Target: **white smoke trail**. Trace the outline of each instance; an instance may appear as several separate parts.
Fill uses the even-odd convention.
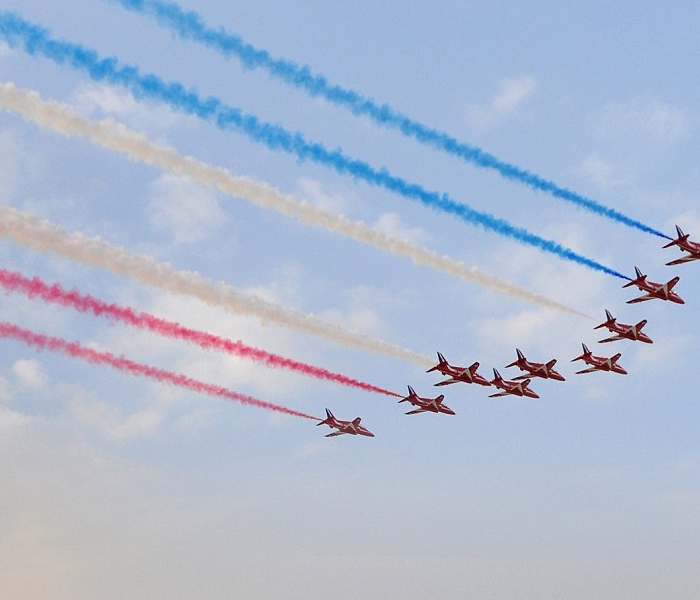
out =
[[[54,224],[8,207],[0,207],[0,236],[41,251],[49,251],[82,263],[106,269],[114,273],[140,281],[150,286],[174,292],[193,296],[208,304],[222,307],[237,313],[257,316],[264,323],[272,322],[306,333],[327,338],[336,342],[424,365],[431,365],[434,361],[430,358],[386,342],[344,329],[313,316],[262,299],[252,294],[241,292],[222,282],[213,282],[194,272],[178,271],[169,264],[161,262],[150,256],[133,254],[122,248],[110,244],[98,238],[91,238],[79,233],[70,233]]]
[[[298,201],[267,184],[233,174],[225,168],[213,166],[191,157],[181,155],[175,149],[155,144],[142,135],[111,119],[95,122],[81,117],[64,104],[42,100],[37,92],[17,88],[12,82],[0,84],[0,107],[19,114],[26,119],[62,134],[85,138],[101,146],[122,152],[134,160],[150,164],[208,186],[213,186],[225,194],[247,200],[262,207],[271,208],[309,225],[317,226],[400,256],[410,258],[413,262],[488,288],[492,291],[509,295],[542,306],[591,319],[590,316],[566,305],[526,290],[446,256],[404,240],[393,238],[362,222],[349,220],[343,216],[327,212],[306,201]]]

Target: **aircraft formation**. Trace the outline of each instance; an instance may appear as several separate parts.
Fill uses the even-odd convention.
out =
[[[517,359],[504,368],[518,367],[523,374],[505,380],[497,369],[493,367],[493,379],[489,380],[478,372],[481,363],[475,362],[467,367],[451,365],[441,352],[437,352],[438,363],[429,369],[428,373],[436,371],[447,378],[434,384],[436,386],[445,386],[459,383],[480,385],[486,387],[496,387],[499,391],[488,396],[492,398],[512,395],[536,399],[541,397],[529,386],[533,379],[538,378],[565,381],[564,377],[554,369],[557,362],[554,358],[544,363],[530,361],[520,349],[516,348]],[[627,301],[628,305],[656,299],[684,305],[684,301],[673,289],[680,279],[677,275],[665,283],[650,282],[639,268],[635,267],[636,277],[624,285],[622,289],[635,286],[644,294]],[[633,325],[621,323],[606,309],[606,320],[592,329],[604,328],[614,335],[597,341],[602,344],[622,340],[628,340],[650,344],[654,341],[642,330],[648,322],[645,318]],[[570,362],[583,361],[587,366],[575,374],[585,374],[599,371],[626,375],[627,371],[617,362],[623,355],[619,352],[609,357],[596,355],[582,342],[582,353]],[[444,394],[431,398],[418,396],[412,386],[408,385],[408,395],[402,397],[399,403],[407,402],[416,407],[404,414],[410,415],[427,412],[455,415],[454,411],[444,404]],[[679,258],[665,264],[669,267],[700,259],[700,242],[694,242],[676,225],[677,237],[662,247],[677,246],[684,254]],[[328,437],[346,434],[374,437],[372,433],[360,424],[360,416],[351,421],[337,420],[327,408],[327,418],[319,421],[319,425],[326,424],[335,429]]]

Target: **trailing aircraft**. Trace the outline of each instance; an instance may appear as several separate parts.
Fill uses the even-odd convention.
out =
[[[561,374],[554,370],[554,366],[557,361],[553,359],[546,363],[539,363],[528,361],[520,349],[516,348],[518,359],[510,364],[506,365],[506,368],[514,366],[518,366],[523,371],[527,371],[529,375],[521,375],[513,378],[513,380],[518,380],[525,379],[529,377],[539,377],[547,379],[553,379],[562,381],[566,380]]]
[[[599,341],[599,343],[604,343],[624,339],[649,343],[653,343],[652,339],[642,332],[642,328],[647,324],[647,319],[642,320],[635,325],[630,325],[617,322],[616,318],[606,309],[607,320],[594,328],[597,329],[604,327],[616,335]]]
[[[681,257],[665,264],[667,265],[676,265],[700,259],[700,243],[691,241],[690,242],[688,234],[684,234],[678,225],[676,224],[677,238],[662,247],[664,248],[668,248],[675,245],[679,247],[680,250],[689,253]]]
[[[358,417],[351,421],[347,421],[336,419],[329,409],[326,408],[327,419],[321,421],[316,425],[321,425],[325,424],[330,427],[338,430],[328,434],[324,437],[332,437],[344,434],[359,435],[374,437],[374,434],[361,425],[360,426],[361,419]]]
[[[455,414],[453,410],[447,406],[443,404],[444,395],[440,395],[432,399],[419,397],[411,386],[408,386],[409,394],[398,402],[401,403],[406,401],[419,408],[417,408],[406,413],[408,415],[426,412],[442,413],[451,415]]]
[[[435,386],[442,386],[460,382],[467,383],[474,383],[490,387],[491,383],[478,373],[479,362],[475,362],[469,367],[459,367],[450,365],[442,354],[438,351],[437,355],[439,360],[438,364],[426,371],[431,372],[437,370],[442,374],[450,378],[435,384]]]
[[[499,397],[509,395],[525,396],[533,398],[539,398],[538,394],[528,387],[531,379],[527,378],[521,381],[509,380],[504,380],[496,369],[494,367],[494,379],[491,383],[495,386],[503,391],[498,393],[492,394],[488,397]]]
[[[639,290],[647,293],[637,298],[627,301],[628,304],[636,303],[654,299],[668,300],[680,304],[684,304],[683,299],[671,289],[678,283],[680,277],[675,277],[663,284],[647,281],[647,276],[641,273],[640,269],[635,267],[637,277],[621,287],[626,288],[632,286],[637,286]]]
[[[584,353],[571,361],[574,362],[578,360],[582,360],[591,367],[577,372],[575,373],[579,374],[588,373],[596,371],[607,371],[622,374],[627,374],[627,371],[616,363],[622,355],[620,353],[616,354],[609,358],[593,355],[586,345],[582,344]]]

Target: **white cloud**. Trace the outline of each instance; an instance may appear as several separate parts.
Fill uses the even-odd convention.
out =
[[[587,157],[579,169],[579,171],[583,176],[601,189],[605,189],[625,183],[626,179],[620,174],[615,166],[601,158],[596,154],[592,154]]]
[[[20,359],[14,363],[11,370],[18,380],[21,386],[31,389],[42,389],[46,384],[46,378],[42,370],[41,365],[37,360],[31,359]]]
[[[379,217],[375,224],[376,228],[388,236],[394,238],[411,242],[417,245],[425,245],[429,242],[430,237],[426,232],[419,228],[411,228],[404,224],[398,214],[394,213],[385,213]]]
[[[369,335],[380,337],[385,337],[388,333],[386,325],[374,307],[383,302],[392,302],[391,298],[381,291],[370,287],[361,286],[351,292],[347,308],[343,309],[329,309],[321,313],[321,318],[330,322],[342,324],[347,329],[354,330]]]
[[[3,42],[0,42],[0,59],[3,58],[10,56],[15,52],[9,45]]]
[[[226,223],[226,214],[220,209],[217,199],[216,193],[209,189],[172,174],[162,174],[152,186],[151,197],[147,206],[151,221],[156,228],[170,230],[174,238],[175,243],[193,243],[203,241],[212,230]]]
[[[601,131],[604,136],[618,136],[622,134],[631,134],[642,133],[659,141],[674,142],[683,137],[689,133],[689,120],[680,108],[661,103],[655,100],[645,101],[634,100],[624,103],[609,103],[605,106],[601,123]]]
[[[78,88],[74,95],[74,102],[78,111],[87,116],[101,116],[108,115],[120,118],[133,126],[149,130],[171,128],[182,119],[181,115],[162,105],[156,105],[141,101],[136,101],[128,91],[106,85],[94,83],[88,83]]]
[[[84,395],[70,401],[70,412],[79,424],[97,429],[109,440],[119,442],[138,437],[148,436],[157,431],[165,416],[164,410],[152,407],[135,412],[127,416],[123,416],[115,407],[105,402],[95,400]]]
[[[23,426],[31,422],[32,418],[15,411],[6,408],[0,407],[0,432],[1,432]]]
[[[345,200],[341,195],[337,194],[330,195],[324,192],[322,183],[309,178],[301,178],[297,184],[300,190],[299,195],[320,208],[329,212],[339,214],[343,212],[345,208]]]
[[[534,93],[537,87],[537,81],[532,76],[520,76],[520,77],[501,79],[499,91],[487,106],[477,105],[470,105],[467,110],[469,119],[474,126],[484,127],[495,121],[512,114],[521,106],[524,101]]]
[[[665,229],[675,235],[675,227],[676,225],[680,226],[684,233],[690,233],[690,239],[695,240],[700,238],[700,216],[697,211],[691,209],[676,215],[666,221]]]

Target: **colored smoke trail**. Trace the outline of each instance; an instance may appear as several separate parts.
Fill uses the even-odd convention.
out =
[[[156,0],[114,0],[126,8],[145,15],[154,16],[160,24],[179,34],[181,38],[194,40],[221,53],[227,57],[235,56],[247,69],[261,68],[271,75],[314,97],[320,96],[335,105],[347,108],[354,114],[368,117],[378,125],[398,130],[404,135],[482,168],[493,169],[506,179],[515,180],[536,190],[545,192],[598,214],[642,231],[666,238],[665,234],[650,227],[594,200],[562,187],[536,174],[501,160],[477,147],[460,141],[446,133],[427,126],[401,113],[387,104],[379,104],[361,93],[330,83],[324,76],[312,73],[307,65],[301,66],[289,60],[273,58],[267,51],[256,48],[237,35],[207,26],[201,15],[193,11],[184,11],[178,4]]]
[[[18,88],[13,83],[2,83],[0,87],[0,107],[16,112],[26,119],[65,135],[78,136],[105,147],[125,153],[132,159],[156,166],[205,185],[212,186],[230,196],[246,199],[259,206],[274,209],[305,224],[319,227],[402,257],[409,257],[413,262],[488,288],[495,292],[502,293],[542,306],[589,318],[586,314],[550,299],[528,291],[448,257],[409,242],[390,237],[379,230],[363,223],[330,213],[307,202],[299,202],[269,185],[234,175],[226,169],[210,165],[188,156],[182,156],[176,150],[153,143],[143,136],[110,119],[97,122],[83,118],[61,103],[45,101],[35,92]]]
[[[11,47],[22,46],[31,56],[41,56],[86,72],[94,81],[106,81],[127,86],[136,97],[146,97],[162,101],[174,109],[212,122],[221,130],[237,130],[247,135],[249,139],[265,144],[270,150],[280,150],[294,155],[300,160],[309,160],[332,168],[339,172],[394,192],[407,199],[419,201],[426,206],[452,215],[465,222],[476,225],[570,261],[627,280],[624,275],[553,241],[545,239],[507,221],[457,202],[447,194],[426,190],[422,186],[392,175],[384,169],[376,169],[366,162],[348,157],[339,150],[330,151],[323,144],[308,142],[300,132],[292,133],[279,126],[260,121],[256,115],[244,115],[239,109],[225,105],[221,100],[211,97],[202,100],[195,91],[187,91],[181,83],[169,83],[152,74],[142,75],[136,66],[120,66],[116,58],[101,59],[95,51],[78,45],[52,39],[47,29],[33,25],[14,13],[0,11],[0,34]]]
[[[138,328],[148,330],[161,335],[194,343],[203,348],[220,350],[233,355],[263,363],[268,367],[288,369],[305,375],[338,383],[372,392],[393,396],[399,395],[379,387],[318,367],[270,353],[247,345],[240,341],[234,341],[205,332],[185,327],[177,323],[115,304],[102,301],[87,294],[82,294],[76,290],[68,291],[58,284],[49,284],[38,277],[28,278],[19,273],[0,268],[0,285],[8,291],[21,293],[31,298],[37,297],[45,301],[72,308],[78,311],[106,317]]]
[[[241,292],[222,282],[212,282],[196,272],[177,271],[170,264],[161,262],[150,256],[133,254],[120,247],[112,245],[98,238],[90,238],[80,233],[69,233],[54,224],[8,207],[0,206],[0,236],[43,252],[50,251],[79,262],[108,270],[116,274],[136,280],[153,287],[180,294],[190,295],[212,306],[218,306],[236,313],[255,316],[264,324],[271,322],[312,335],[323,337],[344,345],[356,347],[422,365],[432,365],[432,359],[395,345],[354,332],[307,314],[266,301],[255,295]]]
[[[63,339],[36,333],[7,322],[0,322],[0,337],[21,341],[40,350],[47,350],[83,359],[93,364],[108,365],[132,375],[138,375],[152,378],[162,383],[170,384],[197,392],[238,402],[294,416],[315,420],[320,420],[311,415],[258,399],[215,385],[202,382],[184,375],[135,362],[108,352],[91,349],[74,342],[69,342]]]

